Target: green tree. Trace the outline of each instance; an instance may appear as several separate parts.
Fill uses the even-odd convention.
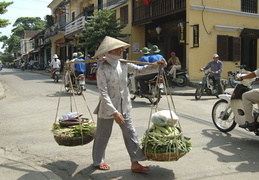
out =
[[[86,26],[82,33],[76,36],[82,41],[78,44],[78,47],[87,47],[88,52],[93,53],[95,52],[105,36],[110,36],[116,38],[120,38],[128,36],[128,34],[122,34],[121,31],[126,25],[122,25],[119,23],[119,19],[115,19],[115,11],[107,10],[99,10],[99,11],[95,13],[93,18],[88,22],[86,22]]]
[[[12,31],[10,38],[6,38],[6,36],[4,36],[0,37],[0,41],[3,42],[3,47],[1,48],[5,48],[8,53],[13,53],[16,58],[16,54],[20,52],[20,41],[23,37],[24,30],[37,30],[41,31],[45,29],[46,25],[46,21],[40,19],[42,18],[38,17],[21,17],[17,19],[13,25],[14,28],[10,31]]]
[[[4,2],[0,2],[0,14],[3,14],[7,12],[7,9],[6,8],[10,5],[14,3],[12,2],[8,2],[2,1]],[[9,21],[10,20],[1,19],[0,17],[0,25],[1,29],[3,27],[5,27],[10,24]]]
[[[54,26],[54,19],[52,15],[46,15],[45,18],[46,24],[46,28],[48,28],[52,26],[53,24]]]
[[[0,52],[0,61],[4,62],[2,63],[9,62],[13,62],[14,57],[12,57],[14,56],[9,53],[3,52],[5,53]]]
[[[40,19],[42,18],[38,17],[20,17],[14,22],[13,26],[14,28],[12,30],[13,34],[22,37],[23,35],[23,31],[26,30],[44,30],[46,26],[46,21]]]

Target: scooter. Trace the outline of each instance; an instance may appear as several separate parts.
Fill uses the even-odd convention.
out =
[[[236,79],[236,75],[240,73],[244,73],[246,70],[245,71],[246,65],[238,65],[240,66],[235,66],[241,69],[239,70],[241,71],[228,71],[228,81],[231,87],[233,88],[235,87],[237,83]]]
[[[71,81],[73,82],[69,83],[68,87],[65,83],[65,88],[66,92],[67,92],[71,91],[70,92],[74,91],[77,95],[81,95],[82,93],[85,89],[85,76],[84,74],[80,74],[76,77],[72,75],[69,77],[72,79],[72,78],[76,80],[72,80]],[[73,87],[70,86],[72,85]]]
[[[164,87],[163,80],[163,76],[162,78],[163,73],[159,73],[159,74],[152,79],[151,79],[147,81],[146,82],[149,88],[149,95],[141,93],[140,89],[140,85],[138,84],[136,88],[136,91],[133,90],[133,86],[135,81],[132,79],[136,77],[132,74],[129,74],[128,77],[128,87],[130,94],[130,96],[131,100],[135,100],[136,97],[145,98],[147,98],[150,102],[150,103],[155,105],[159,102],[162,97],[161,94],[163,93]]]
[[[61,77],[60,74],[60,70],[61,69],[57,68],[54,70],[53,77],[54,81],[57,82],[58,82]]]
[[[198,85],[195,92],[195,99],[198,100],[202,97],[201,96],[206,94],[209,95],[213,95],[217,97],[218,97],[218,88],[213,85],[213,81],[210,77],[209,75],[212,73],[210,70],[206,70],[204,71],[205,75],[202,80]],[[228,84],[226,79],[221,79],[221,84],[223,88],[223,90],[226,90],[227,84]]]
[[[189,79],[188,76],[188,70],[186,69],[177,69],[176,72],[176,79],[174,79],[173,80],[172,75],[168,75],[168,72],[166,72],[168,81],[171,82],[176,83],[179,87],[183,87],[187,85]]]
[[[250,84],[255,80],[253,79],[245,79],[237,84],[232,94],[223,94],[219,95],[220,100],[215,103],[212,110],[212,120],[217,129],[224,133],[232,131],[236,126],[236,124],[241,125],[245,124],[246,120],[242,102],[242,94],[252,89]],[[259,115],[258,106],[254,105],[253,116],[254,116],[254,120],[256,124],[255,128],[251,130],[247,130],[251,131],[255,133],[255,135],[259,136],[259,124],[257,120]]]

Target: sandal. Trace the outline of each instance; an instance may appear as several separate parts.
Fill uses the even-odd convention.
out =
[[[98,169],[101,170],[109,170],[110,169],[110,165],[109,165],[105,162],[100,165],[98,166],[94,166]]]
[[[146,166],[140,166],[140,167],[135,169],[131,169],[133,173],[134,171],[134,173],[145,172],[150,171],[150,168]]]

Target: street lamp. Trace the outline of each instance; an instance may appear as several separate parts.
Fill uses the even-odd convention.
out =
[[[162,29],[159,25],[157,28],[156,26],[156,31],[158,35],[158,39],[159,41],[159,36]]]

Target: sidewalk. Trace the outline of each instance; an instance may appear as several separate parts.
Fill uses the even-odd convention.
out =
[[[62,180],[62,179],[51,171],[45,168],[31,163],[26,161],[26,162],[19,161],[18,159],[13,156],[12,157],[8,157],[3,153],[5,152],[0,152],[0,177],[6,180],[18,180],[16,179],[23,180],[37,180],[35,179],[42,180]]]

